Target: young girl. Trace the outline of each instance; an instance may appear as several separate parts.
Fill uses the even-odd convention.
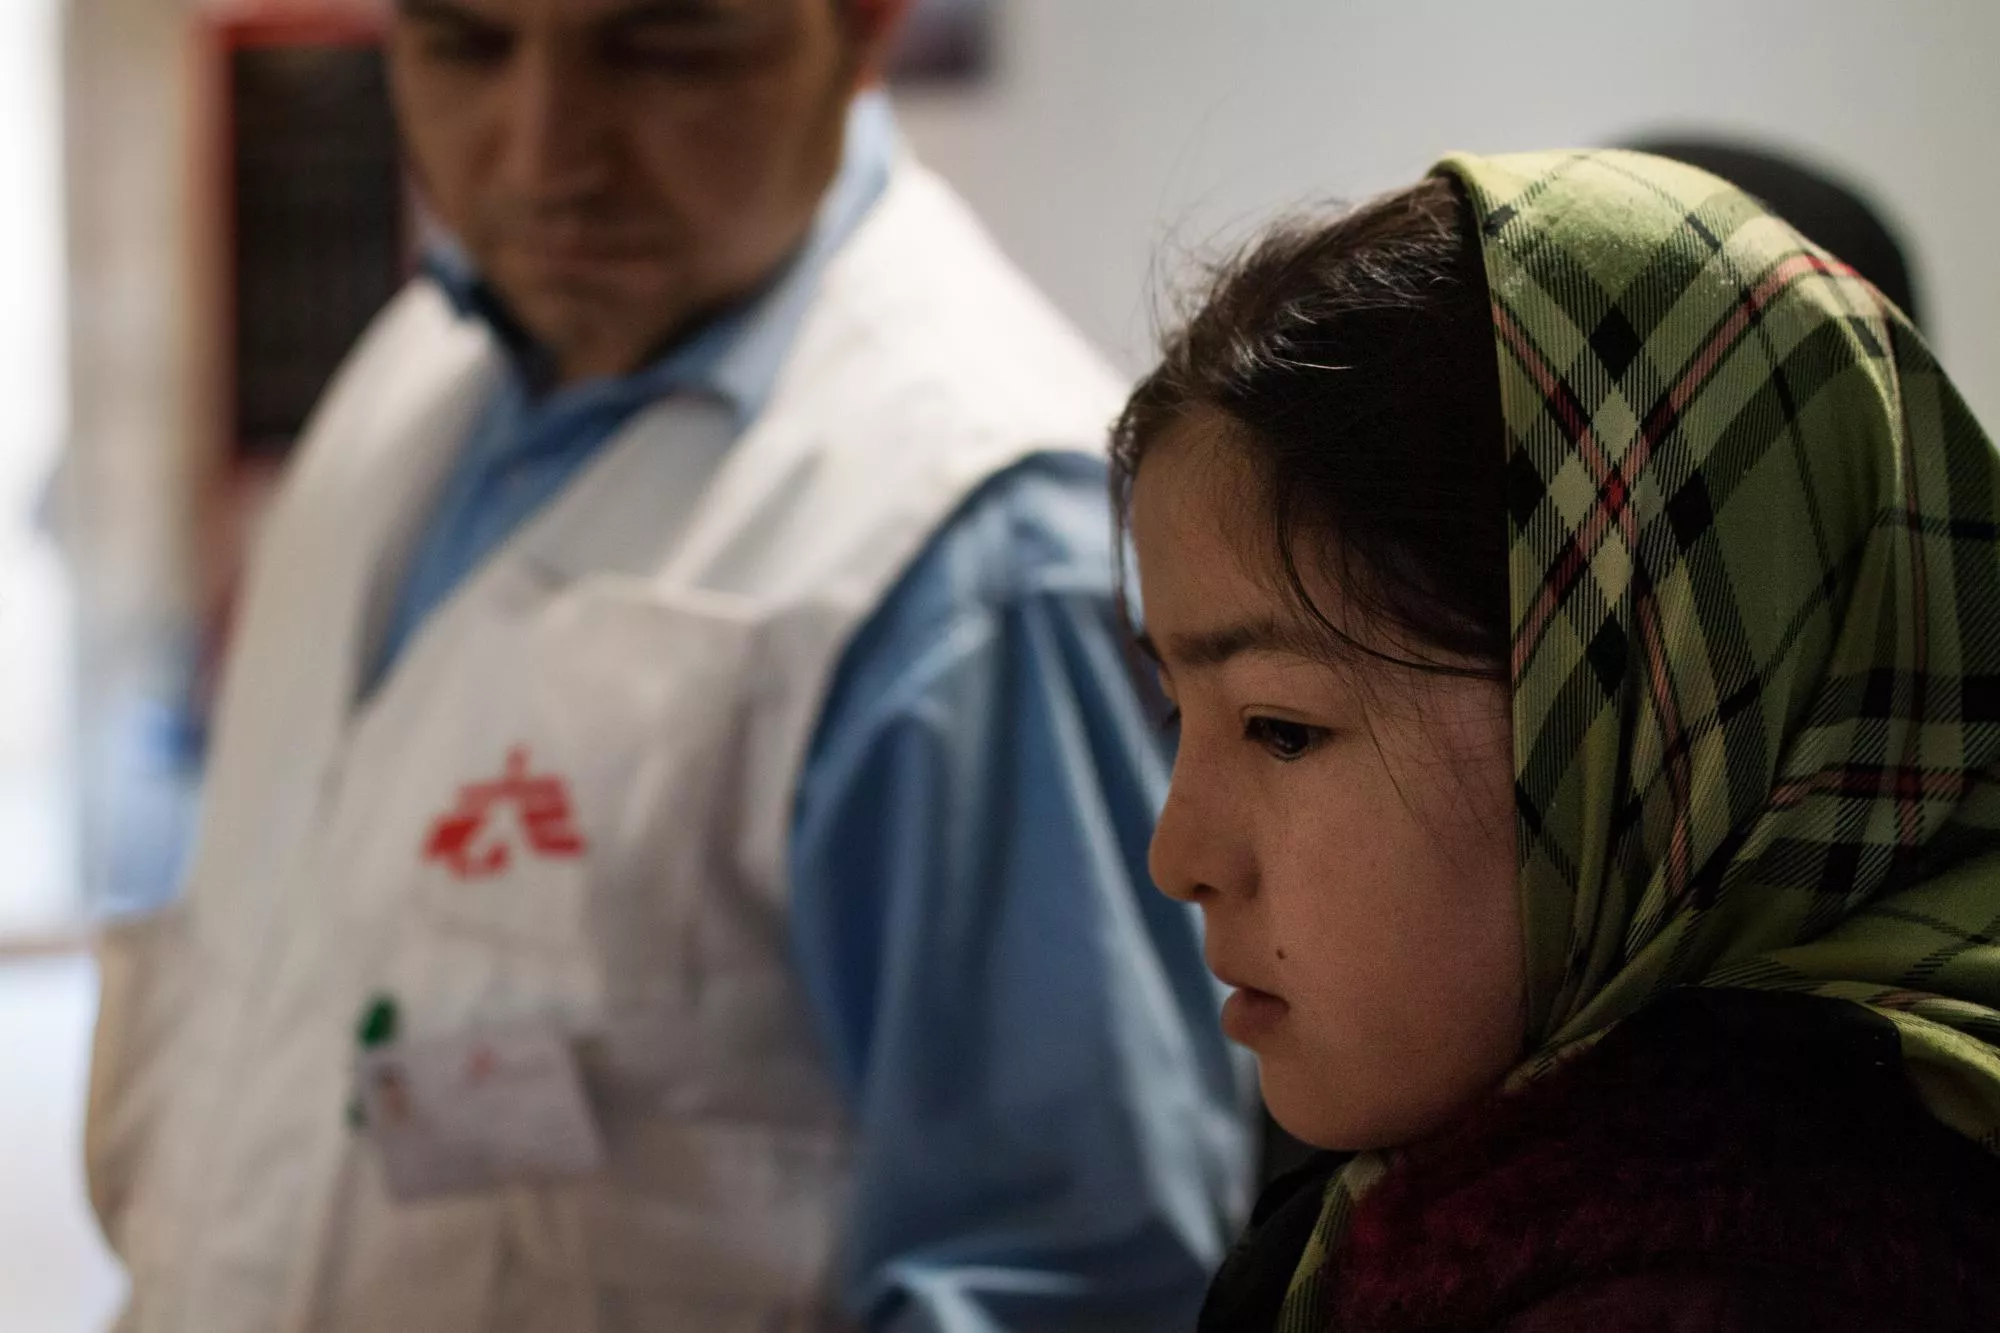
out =
[[[1146,643],[1180,716],[1180,752],[1151,859],[1161,889],[1204,909],[1209,965],[1228,986],[1225,1028],[1258,1055],[1267,1103],[1287,1130],[1332,1152],[1272,1190],[1212,1291],[1202,1327],[1219,1330],[1938,1330],[2000,1327],[2000,462],[1908,322],[1851,271],[1714,177],[1634,153],[1449,159],[1431,179],[1326,225],[1281,230],[1228,270],[1128,405],[1115,447],[1145,601]]]

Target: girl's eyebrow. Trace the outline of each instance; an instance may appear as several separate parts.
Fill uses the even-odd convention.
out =
[[[1138,649],[1157,664],[1164,665],[1169,657],[1184,669],[1216,668],[1241,655],[1254,652],[1276,653],[1314,659],[1323,653],[1317,642],[1297,627],[1267,617],[1203,630],[1182,632],[1166,636],[1166,651],[1148,634],[1138,635]]]

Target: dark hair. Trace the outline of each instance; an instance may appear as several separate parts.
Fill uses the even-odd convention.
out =
[[[1132,482],[1149,447],[1166,431],[1203,407],[1224,415],[1262,482],[1264,528],[1290,594],[1336,652],[1357,653],[1431,671],[1505,679],[1509,626],[1504,427],[1488,289],[1471,210],[1454,182],[1437,176],[1325,222],[1294,222],[1277,228],[1217,272],[1197,313],[1164,341],[1162,363],[1138,385],[1114,430],[1112,450],[1119,522],[1128,519]],[[1360,616],[1357,627],[1338,627],[1313,600],[1302,572],[1307,560],[1331,578]],[[1360,629],[1389,630],[1400,646],[1393,651],[1359,637]]]

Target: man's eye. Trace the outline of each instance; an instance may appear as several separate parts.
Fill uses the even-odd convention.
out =
[[[1301,758],[1322,743],[1328,734],[1327,729],[1270,717],[1252,717],[1245,722],[1245,738],[1269,751],[1274,758],[1287,762]]]
[[[513,42],[511,34],[502,29],[477,27],[468,25],[440,25],[430,27],[424,32],[419,48],[425,57],[436,62],[476,67],[489,67],[501,64],[511,54]]]
[[[669,36],[641,32],[608,34],[600,49],[603,60],[611,67],[672,77],[693,78],[724,76],[742,71],[757,53],[757,45],[740,36]]]

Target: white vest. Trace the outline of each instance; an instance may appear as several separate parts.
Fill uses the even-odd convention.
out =
[[[1116,380],[1000,256],[948,189],[906,162],[869,219],[832,262],[768,408],[738,442],[720,406],[676,400],[648,410],[428,621],[376,692],[356,704],[359,669],[433,490],[501,371],[493,340],[420,283],[392,304],[335,382],[267,527],[223,698],[199,855],[182,905],[109,933],[87,1145],[94,1202],[134,1284],[123,1327],[141,1333],[456,1333],[460,1330],[749,1333],[826,1327],[852,1141],[788,958],[786,850],[797,777],[832,673],[847,642],[941,524],[981,481],[1034,450],[1093,448],[1118,405]],[[549,1019],[573,1036],[605,1140],[608,1169],[579,1184],[505,1189],[406,1206],[389,1199],[372,1143],[346,1124],[357,1016],[377,992],[397,997],[408,1039]],[[514,813],[453,866],[432,840],[471,787],[498,780],[510,765],[559,779],[567,811]]]

